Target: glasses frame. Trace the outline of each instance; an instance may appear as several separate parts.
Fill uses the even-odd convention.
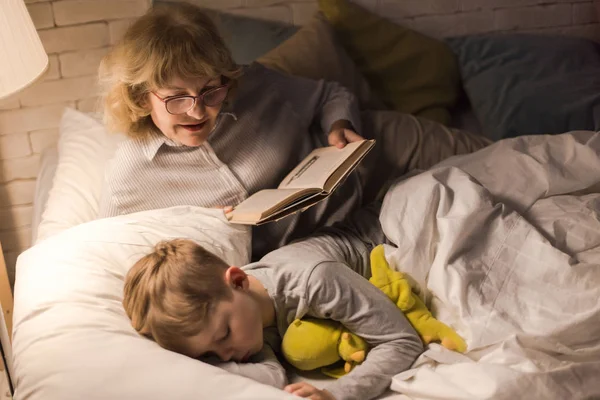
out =
[[[197,105],[197,101],[200,100],[205,107],[213,107],[222,104],[226,100],[227,96],[231,83],[227,82],[228,83],[209,89],[202,93],[197,96],[187,95],[177,95],[173,96],[161,97],[152,90],[151,93],[164,103],[167,112],[172,115],[180,115],[185,114],[191,110]],[[190,108],[183,112],[179,113],[173,113],[169,111],[167,103],[172,100],[181,99],[184,98],[191,98],[193,102]],[[223,100],[219,103],[211,105],[207,104],[204,99],[206,95],[222,89],[226,88],[227,92]]]

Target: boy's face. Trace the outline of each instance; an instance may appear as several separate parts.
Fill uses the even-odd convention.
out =
[[[188,79],[176,78],[172,79],[166,87],[160,88],[148,94],[148,100],[151,107],[151,118],[158,129],[167,137],[178,143],[191,147],[203,145],[215,126],[217,117],[222,106],[222,102],[214,106],[206,106],[203,100],[197,99],[194,107],[183,113],[178,114],[179,110],[174,110],[177,114],[170,114],[164,102],[181,96],[198,96],[210,90],[221,86],[221,78],[212,78]],[[219,97],[226,94],[226,89],[215,94]],[[172,109],[175,101],[170,100],[169,104]],[[211,99],[213,99],[215,91],[212,91]]]
[[[248,292],[246,288],[236,287],[232,289],[233,295],[232,299],[220,301],[212,314],[207,327],[197,335],[186,339],[186,346],[191,356],[197,358],[213,353],[223,361],[229,361],[246,362],[250,356],[259,352],[263,346],[263,329],[262,316],[259,304]]]

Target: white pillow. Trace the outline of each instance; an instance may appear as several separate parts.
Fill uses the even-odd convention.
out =
[[[221,210],[186,206],[180,206],[167,209],[146,211],[125,216],[97,220],[68,229],[42,241],[20,255],[17,262],[13,340],[14,368],[18,398],[33,400],[94,400],[119,399],[123,400],[206,399],[279,399],[294,398],[279,390],[227,373],[220,369],[161,348],[153,342],[141,337],[133,330],[122,306],[123,279],[128,270],[137,259],[151,250],[151,246],[161,239],[183,237],[195,240],[233,265],[243,265],[250,260],[250,232],[248,227],[228,224]]]
[[[65,229],[97,218],[99,206],[99,200],[104,178],[104,169],[108,159],[114,154],[117,145],[124,139],[123,135],[108,134],[102,123],[91,116],[71,108],[66,108],[61,119],[59,130],[58,153],[58,163],[52,186],[37,232],[36,242],[44,239]]]
[[[58,162],[58,154],[57,145],[47,147],[41,152],[40,162],[35,187],[33,205],[31,228],[31,243],[35,243],[38,236],[38,228],[42,220],[42,215],[46,207],[48,201],[49,193],[52,188]]]

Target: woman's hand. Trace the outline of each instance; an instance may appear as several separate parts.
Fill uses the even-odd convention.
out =
[[[306,382],[298,382],[286,386],[284,389],[287,392],[300,397],[308,398],[311,400],[336,400],[331,393],[325,390],[318,389]]]
[[[345,120],[337,120],[332,126],[330,131],[328,135],[328,143],[339,148],[343,148],[346,144],[365,139],[355,132],[352,127],[349,121]]]
[[[216,206],[212,208],[214,208],[223,210],[223,212],[225,216],[228,220],[231,220],[232,216],[233,208],[233,206]]]

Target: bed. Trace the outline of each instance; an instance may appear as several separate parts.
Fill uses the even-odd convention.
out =
[[[600,64],[599,48],[591,42],[565,40],[561,48],[576,49],[568,59],[548,59],[564,67],[538,71],[535,85],[525,78],[510,82],[513,87],[491,88],[500,73],[515,74],[541,62],[524,57],[521,65],[500,62],[491,70],[484,56],[494,44],[496,60],[513,60],[516,53],[529,51],[522,37],[475,36],[446,42],[458,59],[457,76],[432,69],[428,81],[445,95],[408,103],[376,92],[361,77],[369,66],[348,70],[356,53],[345,53],[330,29],[319,19],[303,29],[267,23],[260,44],[278,37],[272,47],[251,52],[238,34],[226,38],[241,62],[254,60],[261,51],[263,63],[287,72],[339,80],[354,90],[365,108],[391,107],[424,119],[407,116],[395,121],[394,130],[401,126],[407,145],[407,169],[436,167],[421,175],[398,182],[386,199],[382,220],[386,234],[396,245],[385,248],[388,261],[412,277],[415,285],[439,318],[455,327],[473,349],[463,357],[432,344],[411,370],[394,378],[391,390],[380,398],[407,399],[511,399],[526,393],[532,398],[600,398],[592,378],[600,372],[598,317],[600,247],[599,195],[600,145],[595,105],[600,91],[591,77]],[[277,399],[294,398],[280,391],[159,348],[134,333],[121,306],[122,282],[128,266],[160,238],[186,236],[202,243],[235,265],[249,261],[249,232],[243,227],[228,225],[218,211],[185,206],[96,221],[103,168],[123,137],[107,134],[97,116],[67,109],[61,121],[59,144],[44,153],[36,189],[33,237],[35,245],[19,257],[17,265],[13,341],[16,399],[158,399],[162,398],[251,399]],[[533,114],[527,103],[515,107],[514,91],[524,98],[534,90],[562,80],[555,70],[572,73],[569,83],[588,82],[571,108],[547,101],[544,111],[558,107],[550,121],[515,116]],[[473,141],[483,140],[465,131],[478,133],[494,140],[530,133],[561,133],[578,129],[589,130],[554,136],[528,136],[502,141],[472,155],[439,159],[465,152]],[[219,14],[221,26],[257,30],[255,22]],[[326,379],[319,374],[300,374],[290,369],[290,380],[307,379],[321,387]],[[554,297],[555,312],[544,312],[539,296]],[[310,48],[303,58],[306,65],[293,62],[289,53]],[[495,104],[509,104],[501,110],[490,105],[489,90],[500,93]],[[528,44],[549,58],[543,43],[532,41]],[[527,265],[539,275],[512,274]],[[436,51],[438,44],[426,40],[415,42]],[[562,290],[557,292],[550,277],[559,275]],[[535,307],[516,304],[516,292]],[[487,262],[485,250],[502,248]],[[436,120],[456,127],[451,129],[427,121]],[[477,266],[488,274],[475,280]],[[403,208],[415,210],[406,216],[395,211]],[[530,290],[531,281],[541,283],[537,292]],[[342,21],[330,23],[339,30],[346,29]],[[434,230],[422,230],[428,217]],[[483,230],[488,241],[473,238]],[[418,89],[401,87],[405,96]],[[492,299],[475,296],[483,293],[496,296]],[[462,76],[461,86],[448,93]],[[280,47],[288,40],[296,40],[296,44]],[[584,128],[572,125],[584,119]],[[512,39],[522,47],[505,44]]]

